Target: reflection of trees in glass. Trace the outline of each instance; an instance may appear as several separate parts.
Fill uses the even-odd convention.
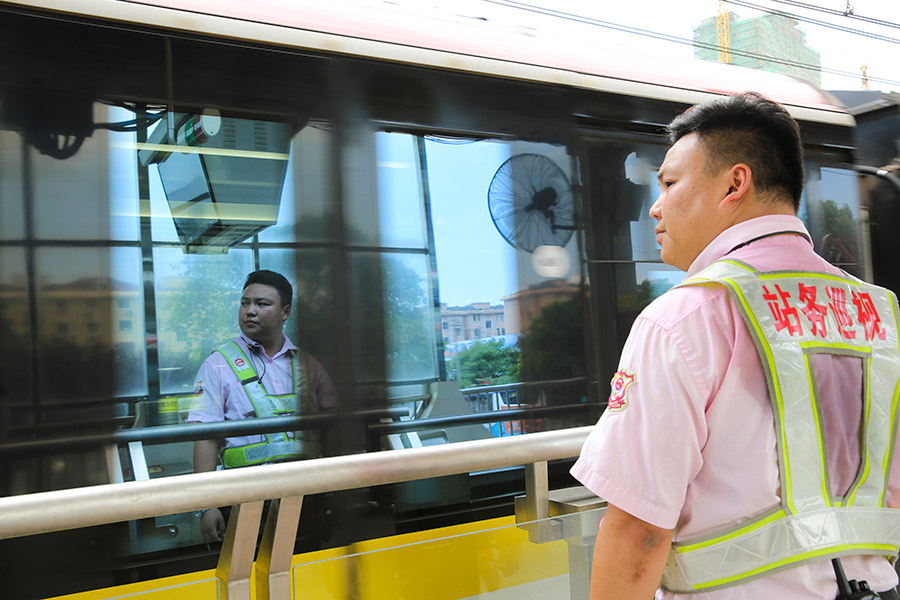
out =
[[[498,385],[519,382],[519,368],[520,350],[515,346],[506,346],[501,339],[481,341],[456,355],[460,370],[460,388],[466,388],[484,385]]]
[[[386,339],[386,359],[391,380],[416,379],[434,376],[433,362],[434,350],[429,332],[431,326],[429,309],[428,294],[422,286],[422,277],[413,269],[404,264],[400,258],[392,255],[385,255],[383,262],[383,286]]]
[[[577,297],[569,300],[552,302],[543,307],[540,314],[532,321],[529,331],[520,338],[521,352],[521,377],[527,381],[542,381],[578,377],[584,375],[584,342],[580,301]]]
[[[859,253],[857,238],[857,223],[849,205],[845,204],[839,206],[834,200],[823,200],[822,209],[825,233],[821,241],[820,251],[825,258],[831,262],[840,266],[855,275],[859,275],[858,271]]]
[[[665,279],[661,279],[653,280],[645,279],[638,284],[636,292],[636,307],[639,312],[647,306],[655,299],[670,289],[675,286],[671,282]]]
[[[199,266],[192,261],[182,263],[167,277],[165,290],[157,295],[157,309],[160,339],[175,338],[174,332],[180,332],[185,343],[173,344],[172,348],[160,349],[160,367],[179,368],[177,377],[182,380],[170,383],[189,387],[202,362],[216,348],[239,332],[237,317],[239,292],[247,274],[239,261],[208,261]],[[161,382],[164,393],[168,392],[166,382],[164,378]]]

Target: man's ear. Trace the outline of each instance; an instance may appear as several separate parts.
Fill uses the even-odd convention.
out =
[[[283,321],[286,321],[289,317],[291,313],[291,306],[290,304],[286,304],[283,308]]]
[[[738,203],[748,194],[752,181],[752,170],[746,163],[738,163],[731,167],[726,174],[727,191],[720,204],[724,205]]]

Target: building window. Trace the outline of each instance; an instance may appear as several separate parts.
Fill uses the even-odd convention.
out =
[[[488,330],[492,328],[492,321],[490,320],[486,320],[484,324],[485,328],[488,329]]]
[[[472,320],[476,322],[480,321],[480,315],[478,314],[473,314],[472,316]]]
[[[64,322],[61,322],[56,324],[56,331],[58,335],[63,336],[67,335],[68,331],[68,323]]]
[[[449,329],[449,323],[445,321],[443,322],[442,323],[442,329],[447,330]]]
[[[475,328],[477,329],[474,329],[474,338],[476,338],[476,339],[481,337],[481,331],[479,328]]]
[[[132,320],[119,320],[119,332],[132,332]]]
[[[500,314],[497,314],[496,319],[498,321],[504,321],[504,316],[501,312]]]

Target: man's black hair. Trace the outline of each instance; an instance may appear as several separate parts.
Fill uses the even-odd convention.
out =
[[[675,118],[667,127],[668,140],[672,145],[685,135],[696,133],[707,154],[705,168],[710,175],[739,163],[747,164],[751,169],[755,186],[764,200],[790,200],[796,212],[799,208],[804,179],[803,155],[798,124],[781,105],[752,92],[746,92],[739,95],[719,98],[692,107]]]
[[[268,270],[259,270],[253,272],[248,275],[244,284],[243,289],[253,284],[258,284],[267,285],[275,288],[279,295],[282,306],[292,304],[292,286],[285,277],[276,272]]]

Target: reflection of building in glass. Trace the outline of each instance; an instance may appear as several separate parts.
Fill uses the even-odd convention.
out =
[[[130,350],[143,341],[143,299],[138,286],[104,278],[83,278],[69,283],[44,285],[39,290],[38,312],[40,328],[39,337],[45,340],[64,341],[84,345],[102,344],[109,346],[114,343]],[[0,287],[0,304],[3,308],[1,316],[10,326],[9,334],[23,336],[27,334],[29,321],[28,314],[29,307],[24,286],[14,284]]]
[[[543,308],[552,302],[570,300],[578,294],[580,289],[578,284],[568,280],[555,279],[546,281],[502,298],[506,320],[507,331],[511,333],[519,333],[528,331],[533,320],[540,315]]]
[[[462,307],[449,307],[443,302],[441,306],[442,334],[445,343],[453,343],[465,340],[472,340],[495,337],[518,332],[509,330],[506,323],[505,309],[503,305],[491,305],[487,302],[478,302]]]
[[[727,15],[730,28],[730,49],[738,53],[730,53],[731,63],[735,65],[795,76],[821,86],[821,68],[820,53],[807,45],[805,32],[797,28],[798,23],[795,19],[777,14],[767,14],[763,16],[743,19],[731,11]],[[694,41],[697,45],[694,49],[695,57],[704,60],[719,61],[717,17],[709,17],[694,28]]]

